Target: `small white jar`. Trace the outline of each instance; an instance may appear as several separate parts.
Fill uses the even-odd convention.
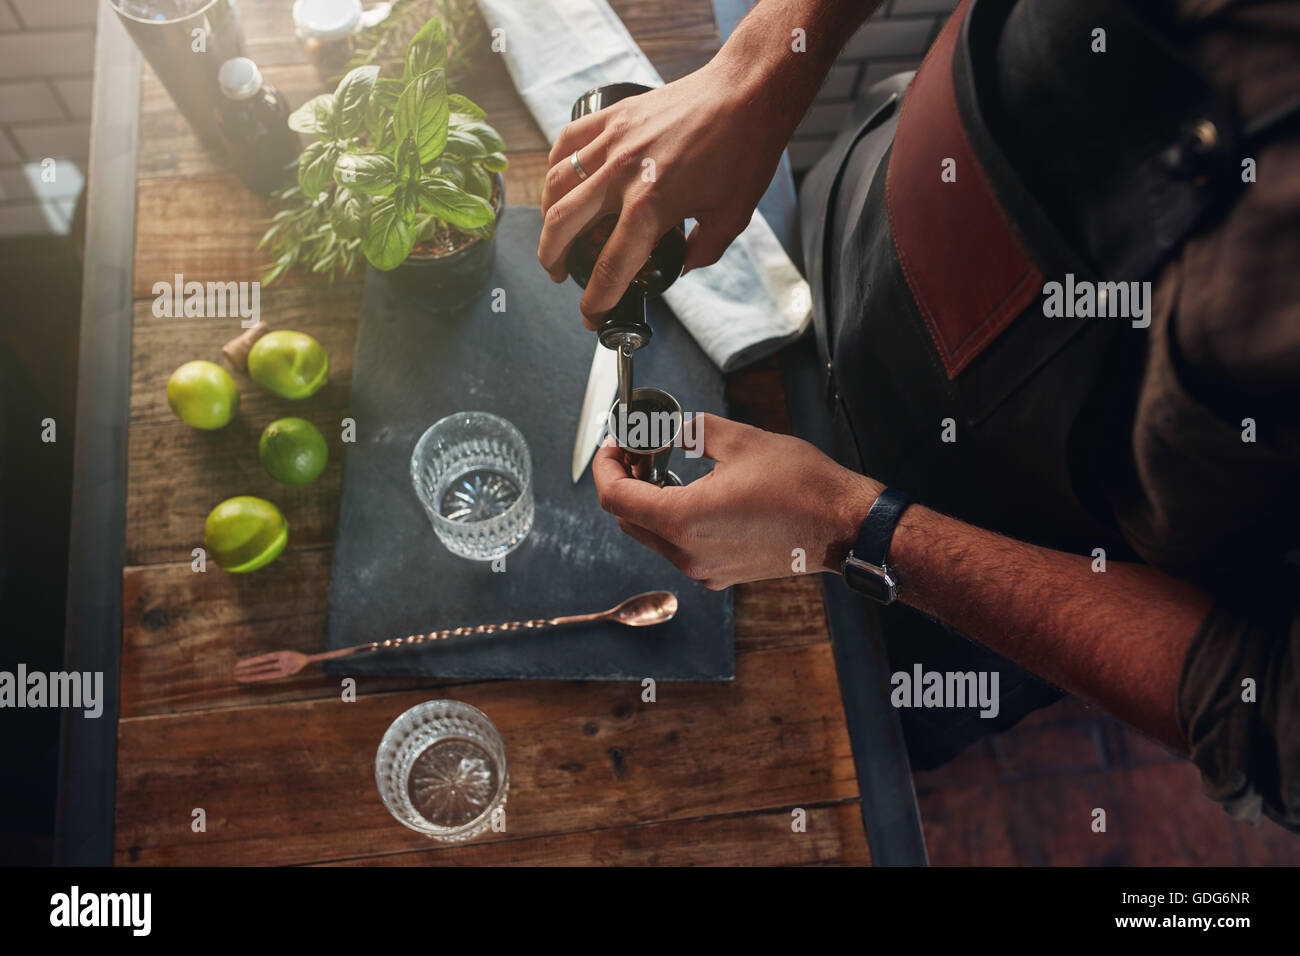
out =
[[[363,12],[361,0],[295,0],[292,10],[296,34],[307,58],[315,69],[322,83],[328,85],[343,72],[353,51],[355,38],[362,26]]]

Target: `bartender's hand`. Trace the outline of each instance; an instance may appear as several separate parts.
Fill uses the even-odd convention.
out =
[[[760,3],[745,17],[716,56],[703,69],[658,89],[621,101],[566,125],[550,152],[541,205],[545,219],[538,250],[538,260],[556,282],[566,279],[565,256],[574,239],[604,215],[620,214],[619,222],[597,262],[580,304],[586,326],[596,328],[594,319],[616,305],[662,235],[686,218],[698,220],[687,244],[685,270],[712,264],[747,225],[777,167],[783,149],[819,87],[842,44],[877,5],[878,0],[785,0]],[[569,159],[575,151],[587,178],[580,180]]]
[[[566,279],[565,257],[573,240],[600,217],[613,213],[621,216],[596,265],[580,304],[587,327],[619,300],[662,235],[688,217],[698,220],[687,242],[685,270],[712,264],[745,227],[775,171],[785,144],[780,124],[769,123],[757,98],[747,99],[742,81],[726,60],[721,58],[667,86],[623,100],[569,124],[551,149],[541,205],[545,218],[538,250],[539,261],[556,282]],[[576,150],[587,179],[580,182],[569,157]]]
[[[603,508],[615,516],[624,532],[670,561],[683,573],[716,590],[738,583],[819,571],[837,570],[857,535],[858,527],[882,486],[874,480],[840,466],[808,442],[706,414],[700,425],[704,456],[717,461],[712,472],[684,487],[657,487],[628,475],[620,450],[609,439],[597,452],[591,469]]]

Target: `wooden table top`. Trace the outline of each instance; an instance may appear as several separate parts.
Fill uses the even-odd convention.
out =
[[[322,478],[302,490],[278,486],[263,472],[254,449],[262,423],[285,414],[303,415],[334,436],[346,411],[362,279],[332,285],[294,274],[261,291],[261,313],[272,327],[304,330],[319,339],[331,355],[331,384],[303,407],[275,399],[238,374],[242,403],[236,423],[214,434],[179,423],[166,404],[164,387],[171,370],[192,358],[222,362],[220,346],[239,332],[238,320],[153,317],[153,284],[183,272],[186,281],[253,281],[266,262],[256,247],[268,210],[198,143],[147,65],[141,83],[121,672],[114,847],[118,864],[867,863],[853,764],[816,576],[737,587],[735,595],[735,681],[659,684],[655,703],[642,703],[639,682],[441,681],[408,677],[358,680],[356,701],[343,702],[339,682],[311,668],[289,682],[239,687],[230,678],[235,659],[279,648],[321,650],[341,477],[338,445]],[[460,845],[441,845],[399,825],[383,807],[374,783],[374,754],[386,726],[409,706],[438,696],[464,700],[488,713],[505,740],[511,779],[506,830]],[[202,544],[204,518],[217,502],[236,493],[275,499],[292,525],[291,544],[273,566],[251,575],[192,571],[191,550]],[[719,45],[710,0],[614,0],[611,4],[666,80],[701,66]],[[507,193],[512,204],[538,203],[547,147],[496,56],[485,52],[462,90],[484,107],[508,145]],[[242,0],[249,54],[295,107],[320,91],[293,37],[288,0]],[[733,416],[774,430],[789,431],[780,370],[771,362],[728,378]],[[806,833],[791,827],[794,808],[807,811]],[[197,808],[205,811],[206,832],[191,828]]]

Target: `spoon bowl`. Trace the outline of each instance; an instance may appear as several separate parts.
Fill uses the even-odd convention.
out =
[[[654,625],[669,621],[674,617],[678,609],[678,599],[674,593],[662,590],[648,592],[628,598],[607,613],[610,619],[631,627],[638,627]]]

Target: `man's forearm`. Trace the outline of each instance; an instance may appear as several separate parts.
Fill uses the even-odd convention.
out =
[[[717,56],[719,63],[725,66],[734,89],[743,91],[746,98],[759,101],[773,126],[781,126],[782,142],[789,137],[816,95],[843,45],[880,4],[879,0],[760,0],[737,26]]]
[[[890,564],[898,570],[902,601],[944,622],[1062,688],[1094,702],[1116,716],[1182,751],[1186,747],[1175,718],[1177,687],[1186,650],[1213,602],[1200,590],[1143,564],[1108,563],[1104,572],[1094,572],[1092,559],[1026,544],[971,526],[918,505],[904,512],[890,547]]]

